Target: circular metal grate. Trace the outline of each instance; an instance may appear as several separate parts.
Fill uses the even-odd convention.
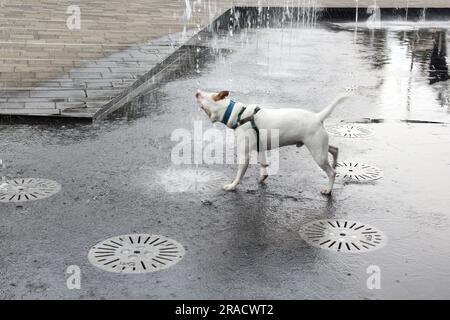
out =
[[[226,181],[226,177],[222,173],[207,170],[195,169],[176,170],[170,169],[161,175],[161,182],[167,192],[204,192],[221,190],[222,184]]]
[[[309,244],[315,247],[337,252],[352,253],[361,253],[375,250],[384,246],[387,242],[387,238],[384,233],[374,227],[360,222],[345,220],[336,220],[326,219],[311,222],[305,225],[299,232],[301,237]]]
[[[368,137],[372,135],[373,135],[373,131],[371,129],[356,125],[352,124],[347,124],[343,125],[338,125],[327,127],[327,131],[331,134],[335,136],[345,137],[350,138],[359,138]]]
[[[176,264],[183,258],[185,251],[182,245],[176,241],[160,235],[138,234],[130,234],[110,238],[97,244],[91,248],[88,254],[88,258],[91,264],[103,270],[111,272],[133,274],[148,273],[168,268]]]
[[[60,191],[61,185],[54,181],[45,179],[33,178],[16,178],[14,179],[10,179],[0,183],[0,202],[6,203],[7,202],[23,202],[42,199],[49,197],[55,194]]]
[[[343,161],[337,163],[336,176],[337,178],[341,178],[346,181],[359,182],[363,182],[375,180],[382,178],[383,174],[382,170],[374,166],[362,163],[355,161]]]

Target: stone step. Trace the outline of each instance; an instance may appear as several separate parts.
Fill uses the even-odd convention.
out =
[[[54,108],[38,108],[8,109],[4,109],[0,107],[0,114],[3,115],[35,115],[44,116],[53,115],[57,115],[61,114],[61,110]]]

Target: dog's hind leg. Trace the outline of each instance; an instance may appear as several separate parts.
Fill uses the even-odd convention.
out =
[[[328,137],[325,132],[318,132],[314,137],[307,142],[305,141],[306,145],[310,151],[314,160],[319,166],[327,175],[329,180],[326,188],[321,191],[322,194],[327,195],[331,194],[335,179],[336,173],[333,167],[329,164],[328,153],[329,149],[328,142]]]
[[[335,169],[337,165],[339,150],[338,148],[330,145],[329,144],[328,151],[333,157],[333,162],[332,166],[334,170]]]
[[[267,167],[268,169],[269,164],[267,163],[266,152],[267,151],[260,151],[258,155],[261,168],[260,169],[260,176],[259,183],[263,184],[267,178],[268,176]]]
[[[327,156],[323,157],[321,156],[317,159],[315,159],[318,164],[323,171],[327,174],[329,181],[327,186],[325,189],[321,190],[321,193],[325,195],[330,195],[332,191],[335,179],[336,173],[336,172],[329,163],[328,160]]]

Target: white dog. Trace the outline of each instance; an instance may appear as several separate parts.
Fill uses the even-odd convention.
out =
[[[331,113],[336,106],[347,96],[343,95],[338,97],[328,106],[319,113],[315,113],[300,109],[275,109],[261,108],[256,105],[248,105],[228,99],[229,91],[223,91],[216,93],[203,92],[199,90],[196,94],[197,100],[212,122],[220,121],[235,131],[237,139],[238,154],[243,160],[239,165],[238,173],[233,182],[224,186],[224,190],[234,190],[244,176],[249,164],[250,155],[253,150],[257,150],[261,167],[260,183],[264,182],[268,175],[266,170],[268,166],[264,151],[272,149],[271,143],[260,144],[260,131],[266,129],[266,133],[277,128],[279,137],[278,147],[293,145],[301,146],[306,145],[318,165],[327,175],[329,179],[327,187],[320,192],[325,195],[331,194],[336,174],[335,170],[338,156],[338,148],[329,145],[329,137],[323,126],[323,122]],[[333,156],[333,164],[329,165],[328,152]],[[263,136],[269,137],[270,133]]]

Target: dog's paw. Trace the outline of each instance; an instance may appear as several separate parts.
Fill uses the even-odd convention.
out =
[[[324,188],[326,189],[321,190],[321,194],[323,195],[327,195],[327,196],[331,195],[332,190],[328,188]]]
[[[223,186],[223,189],[226,191],[231,191],[235,190],[236,186],[233,184],[227,184]]]

